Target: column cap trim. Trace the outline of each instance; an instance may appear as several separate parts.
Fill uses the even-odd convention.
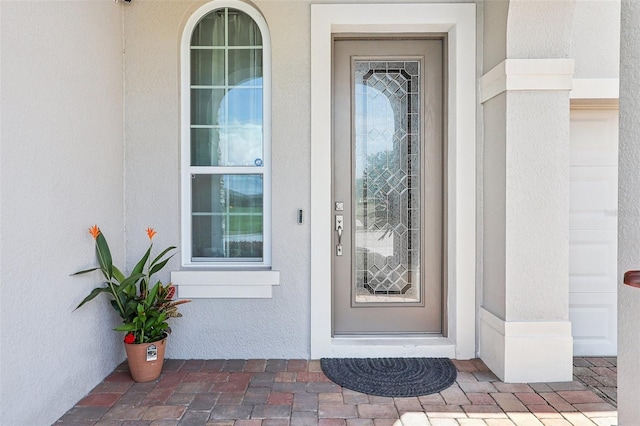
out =
[[[481,77],[480,83],[481,89],[480,99],[482,103],[506,91],[568,91],[572,89],[572,80],[574,72],[574,59],[506,59]]]

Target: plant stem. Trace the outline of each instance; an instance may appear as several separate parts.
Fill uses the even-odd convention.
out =
[[[116,302],[120,311],[120,314],[123,319],[125,318],[125,311],[121,301],[120,300],[116,291],[115,290],[113,282],[112,283],[111,278],[108,282],[109,287],[110,285],[112,295],[113,295]]]

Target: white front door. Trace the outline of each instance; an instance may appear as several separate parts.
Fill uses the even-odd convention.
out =
[[[591,109],[571,109],[570,222],[570,240],[569,313],[574,341],[574,356],[597,356],[616,355],[617,297],[617,201],[618,109]]]

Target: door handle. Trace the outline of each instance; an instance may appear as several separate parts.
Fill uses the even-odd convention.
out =
[[[335,218],[335,230],[337,231],[338,239],[336,247],[336,256],[342,256],[342,247],[341,240],[344,228],[344,216],[342,215],[336,215]]]

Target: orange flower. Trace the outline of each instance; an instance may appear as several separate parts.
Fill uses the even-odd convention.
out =
[[[94,239],[98,239],[97,238],[100,233],[100,231],[97,225],[92,226],[94,227],[89,228],[89,232],[93,237]]]
[[[152,228],[148,227],[146,231],[150,240],[156,235],[156,231]]]

